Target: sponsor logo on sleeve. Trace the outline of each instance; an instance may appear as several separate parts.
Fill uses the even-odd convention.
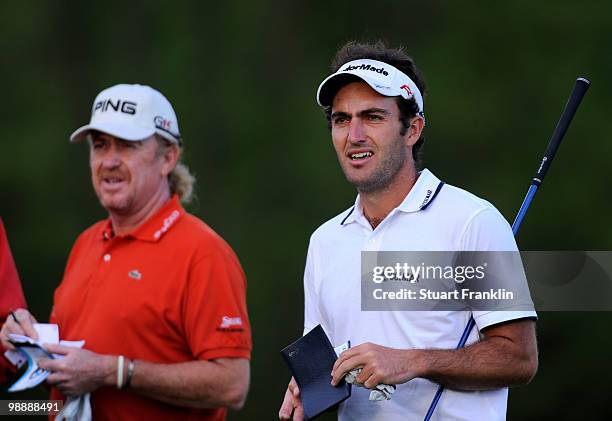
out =
[[[235,317],[223,316],[220,324],[217,329],[218,331],[233,332],[240,332],[244,330],[242,321],[241,317]]]

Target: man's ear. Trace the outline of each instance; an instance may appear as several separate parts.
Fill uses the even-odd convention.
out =
[[[180,152],[179,147],[175,144],[171,144],[165,148],[164,152],[162,156],[163,162],[162,168],[161,170],[164,177],[169,175],[176,166],[180,156]]]
[[[415,116],[410,121],[410,125],[407,129],[405,135],[404,133],[404,138],[406,142],[406,146],[412,147],[419,139],[424,128],[425,124],[424,119],[419,116]]]

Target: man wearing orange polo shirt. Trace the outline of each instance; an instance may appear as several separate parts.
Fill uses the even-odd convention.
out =
[[[182,143],[174,110],[162,94],[146,85],[116,85],[101,92],[94,101],[90,123],[73,132],[71,142],[89,138],[91,177],[96,194],[110,217],[94,225],[81,234],[71,252],[62,282],[56,291],[51,321],[58,324],[62,340],[85,340],[84,350],[49,345],[49,351],[65,355],[63,359],[44,361],[41,366],[51,371],[48,381],[53,387],[52,397],[90,394],[93,419],[224,420],[227,407],[235,409],[242,407],[248,390],[251,341],[245,294],[245,277],[237,258],[226,242],[201,220],[185,212],[180,203],[189,199],[194,179],[180,160]],[[7,323],[1,334],[2,343],[7,347],[6,336],[16,325]],[[21,324],[28,324],[31,316],[21,309]]]

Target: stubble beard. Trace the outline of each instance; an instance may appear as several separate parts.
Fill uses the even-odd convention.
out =
[[[111,212],[117,214],[122,214],[127,213],[131,206],[132,198],[129,194],[122,197],[117,197],[117,195],[104,195],[96,190],[96,194],[98,198],[100,204],[106,211]]]
[[[405,164],[407,157],[407,152],[402,140],[398,139],[393,148],[389,151],[389,155],[375,168],[373,173],[366,179],[351,178],[348,172],[344,170],[345,178],[350,183],[357,189],[359,193],[370,193],[383,190],[389,186]]]

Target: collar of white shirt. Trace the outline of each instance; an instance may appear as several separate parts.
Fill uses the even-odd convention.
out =
[[[419,174],[416,182],[402,202],[396,209],[399,211],[407,213],[425,210],[433,201],[441,189],[444,183],[431,172],[427,169],[423,169]],[[347,225],[364,218],[362,207],[360,203],[360,197],[358,194],[354,205],[347,215],[342,221],[340,225]]]

